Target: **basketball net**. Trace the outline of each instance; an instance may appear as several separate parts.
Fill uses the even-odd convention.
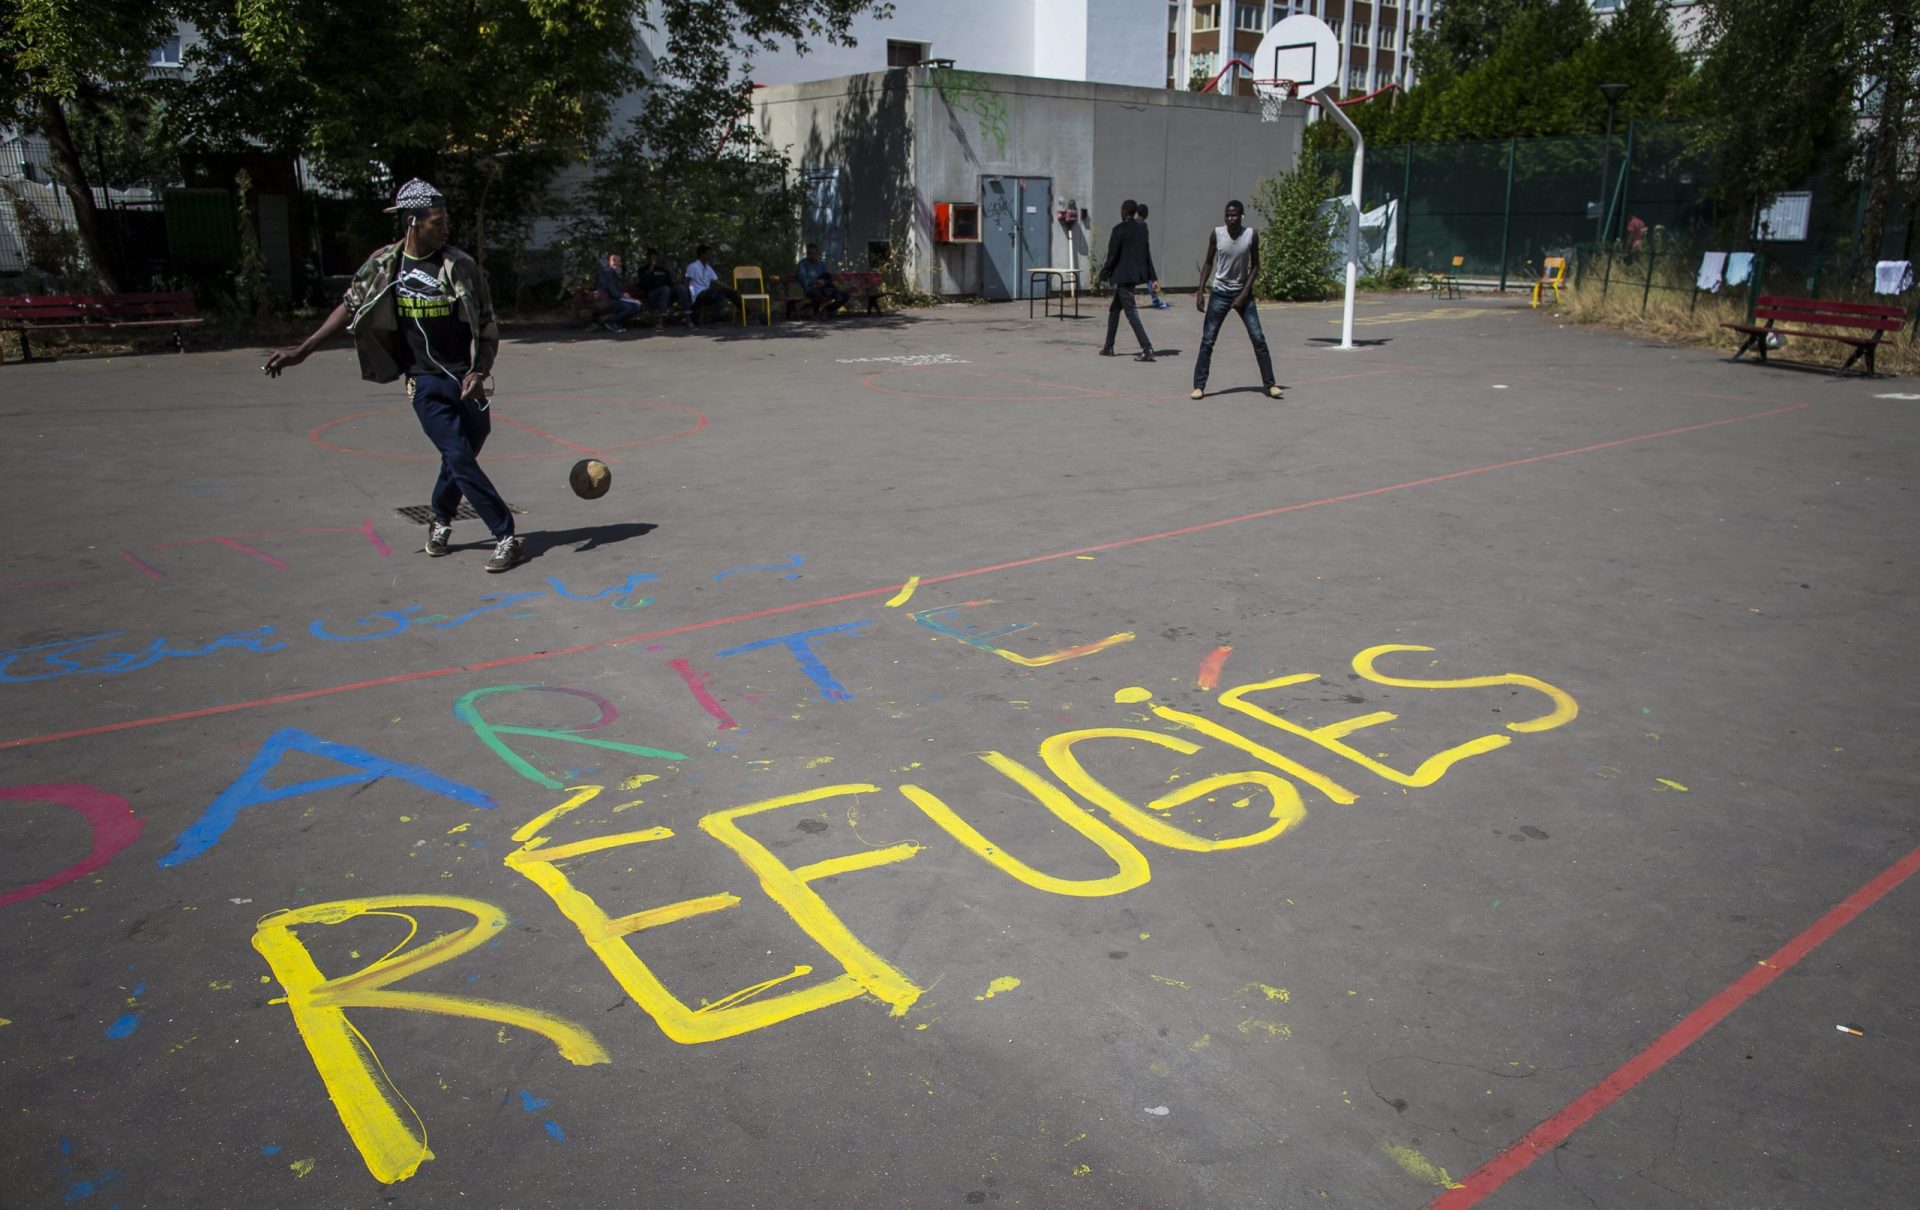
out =
[[[1282,116],[1286,102],[1293,99],[1297,91],[1297,81],[1281,78],[1269,79],[1254,79],[1253,84],[1261,105],[1261,120],[1267,123],[1278,122]]]

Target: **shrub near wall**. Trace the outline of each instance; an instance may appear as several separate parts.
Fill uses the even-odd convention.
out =
[[[1260,233],[1260,270],[1256,285],[1257,297],[1290,301],[1316,301],[1329,297],[1339,284],[1327,271],[1333,257],[1337,217],[1322,211],[1322,201],[1338,192],[1334,175],[1319,170],[1310,157],[1304,157],[1289,174],[1261,180],[1254,193],[1253,208],[1263,221]]]

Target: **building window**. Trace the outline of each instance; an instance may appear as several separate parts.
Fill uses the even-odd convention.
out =
[[[1168,33],[1177,33],[1179,24],[1180,2],[1176,1],[1168,4]]]
[[[1379,32],[1379,44],[1382,49],[1390,50],[1395,48],[1396,32],[1395,27],[1383,26]]]
[[[1352,44],[1357,47],[1366,47],[1369,43],[1369,30],[1367,26],[1356,21],[1353,26],[1352,33]]]
[[[887,65],[890,68],[911,67],[928,59],[929,44],[916,42],[889,40],[886,45],[887,55]]]
[[[149,51],[148,67],[178,67],[182,66],[181,53],[181,40],[177,35],[165,39],[157,46]]]
[[[1364,68],[1349,68],[1347,86],[1349,92],[1359,92],[1364,90],[1366,75]]]
[[[1259,32],[1265,29],[1263,5],[1242,3],[1235,8],[1235,26],[1237,30]]]
[[[1219,4],[1195,5],[1193,26],[1194,32],[1202,32],[1215,30],[1219,29]]]

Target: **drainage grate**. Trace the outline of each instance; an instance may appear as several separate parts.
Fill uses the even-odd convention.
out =
[[[393,509],[397,516],[420,525],[428,524],[432,518],[431,506],[406,506]],[[464,499],[454,514],[453,520],[480,520],[479,516]],[[516,515],[524,515],[527,509],[508,503],[509,512]]]

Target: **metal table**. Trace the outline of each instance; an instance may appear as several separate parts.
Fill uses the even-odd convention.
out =
[[[1029,317],[1033,317],[1032,305],[1037,291],[1042,304],[1042,317],[1055,313],[1050,306],[1055,295],[1062,296],[1057,315],[1062,320],[1068,318],[1066,308],[1068,298],[1073,302],[1073,318],[1080,318],[1078,306],[1078,284],[1081,271],[1075,267],[1036,267],[1028,269]]]

